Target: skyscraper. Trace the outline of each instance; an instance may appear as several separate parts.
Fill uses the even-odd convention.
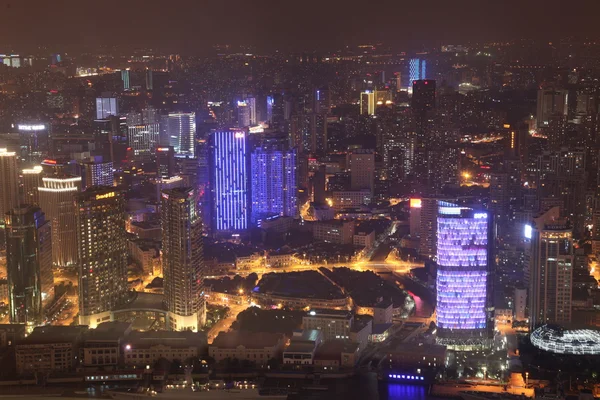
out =
[[[113,186],[114,184],[113,162],[107,162],[103,161],[102,156],[94,157],[90,160],[83,162],[81,165],[83,169],[82,173],[83,179],[83,184],[85,188],[95,186]]]
[[[150,124],[145,124],[128,126],[128,134],[129,146],[133,150],[135,159],[146,159],[151,157],[152,153],[159,143],[160,127],[159,123],[152,123]]]
[[[170,328],[174,330],[189,330],[196,331],[205,324],[206,305],[203,296],[203,277],[204,271],[201,212],[198,194],[193,188],[178,188],[163,191],[161,198],[162,248],[162,259],[164,279],[164,298],[169,312]]]
[[[551,116],[559,116],[566,117],[568,112],[568,90],[542,89],[541,87],[538,91],[537,100],[537,113],[536,117],[537,123],[537,127],[541,128],[549,126]]]
[[[436,81],[434,80],[412,80],[413,91],[411,103],[411,107],[415,113],[420,114],[432,109],[435,107],[435,103]]]
[[[573,233],[566,220],[560,218],[559,207],[554,207],[534,219],[534,223],[525,227],[525,238],[530,239],[529,258],[529,300],[530,326],[533,328],[545,323],[567,323],[571,321],[572,284],[574,259],[573,238]]]
[[[349,156],[349,162],[351,178],[351,189],[354,190],[368,189],[373,192],[374,185],[375,163],[375,153],[371,150],[354,150]]]
[[[15,208],[8,212],[6,216],[7,275],[8,281],[10,316],[11,323],[26,323],[29,330],[36,326],[42,325],[44,321],[43,303],[51,298],[54,290],[52,268],[52,249],[50,225],[45,219],[44,214],[39,207],[32,206],[25,206]]]
[[[296,180],[296,150],[287,150],[282,146],[265,144],[267,145],[255,149],[251,155],[251,188],[252,222],[255,223],[262,218],[275,215],[295,217],[297,213],[296,194],[297,189]]]
[[[413,81],[427,79],[427,65],[426,60],[418,58],[414,58],[409,60],[409,88]]]
[[[370,90],[366,90],[360,94],[360,115],[364,114],[373,115],[375,114],[375,95],[374,91]]]
[[[127,240],[125,226],[125,201],[122,193],[111,187],[98,187],[89,188],[84,192],[76,195],[75,199],[77,215],[77,240],[79,260],[79,298],[80,324],[96,327],[98,323],[110,319],[110,311],[126,300],[127,292]]]
[[[22,177],[22,204],[39,205],[39,194],[38,189],[42,184],[42,166],[36,166],[29,169],[23,169],[21,177]]]
[[[96,98],[96,119],[100,120],[103,119],[107,119],[111,116],[118,116],[118,104],[117,99],[111,95],[102,95],[104,96]]]
[[[121,73],[121,79],[123,83],[123,90],[127,91],[128,90],[131,88],[130,79],[130,70],[122,70]]]
[[[157,175],[160,179],[168,179],[176,175],[175,174],[174,151],[172,147],[160,147],[156,149]]]
[[[53,242],[52,251],[52,261],[53,265],[62,267],[75,265],[78,259],[77,248],[77,223],[76,208],[74,202],[74,195],[78,193],[81,189],[81,177],[44,177],[42,180],[42,186],[38,188],[40,206],[45,213],[47,219],[51,222]]]
[[[491,346],[494,329],[494,318],[492,289],[493,283],[491,247],[492,241],[491,217],[488,212],[476,210],[439,200],[437,224],[437,291],[436,322],[438,331],[437,338],[439,344],[446,345],[448,349],[468,351],[478,350]]]
[[[243,230],[247,228],[249,214],[248,199],[248,180],[246,144],[246,134],[242,131],[216,131],[211,136],[211,147],[210,151],[211,161],[211,178],[210,182],[212,195],[213,227],[216,231],[232,231]]]
[[[0,231],[3,227],[6,213],[13,208],[18,206],[19,202],[18,180],[17,159],[15,152],[8,152],[7,149],[0,149],[0,227]]]
[[[195,140],[196,132],[195,113],[191,112],[189,113],[169,113],[167,120],[167,132],[169,140],[169,145],[173,147],[176,155],[195,157]]]

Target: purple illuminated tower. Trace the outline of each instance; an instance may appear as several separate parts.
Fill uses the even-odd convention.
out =
[[[437,224],[437,305],[436,309],[437,317],[438,343],[445,345],[450,349],[461,351],[481,350],[491,345],[494,330],[492,292],[493,286],[491,247],[492,242],[491,229],[492,225],[491,216],[487,211],[476,210],[439,200]]]

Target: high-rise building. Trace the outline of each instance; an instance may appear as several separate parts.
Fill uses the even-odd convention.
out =
[[[419,80],[423,80],[427,79],[427,64],[426,60],[418,58],[414,58],[409,60],[409,89],[412,82]]]
[[[492,230],[490,213],[484,211],[476,210],[439,200],[437,223],[437,304],[436,309],[437,341],[449,349],[464,351],[480,350],[491,346],[494,332],[493,285]]]
[[[156,149],[157,175],[160,179],[168,179],[175,176],[175,172],[174,151],[172,147],[160,147]]]
[[[137,159],[146,159],[150,157],[159,143],[160,127],[159,123],[153,123],[151,124],[147,124],[128,126],[128,134],[129,146],[133,151],[134,157]]]
[[[543,89],[539,89],[537,97],[537,112],[536,119],[538,128],[548,127],[550,123],[550,117],[555,116],[559,116],[566,117],[568,113],[568,90]]]
[[[173,147],[176,155],[181,156],[186,156],[195,157],[196,124],[194,111],[189,113],[169,113],[167,120],[167,132],[169,140],[168,145]]]
[[[151,124],[160,123],[160,111],[150,106],[146,108],[142,109],[142,123],[147,124]]]
[[[43,177],[42,184],[38,189],[39,193],[39,203],[52,227],[53,246],[52,247],[52,261],[53,265],[63,267],[76,265],[78,257],[77,252],[77,221],[74,197],[81,189],[81,177]]]
[[[54,289],[52,267],[52,248],[50,224],[45,220],[44,214],[39,207],[25,205],[10,210],[6,215],[7,272],[11,323],[25,323],[29,330],[44,323],[43,304],[53,296]]]
[[[38,189],[42,184],[42,179],[43,175],[41,166],[34,166],[33,168],[27,169],[23,169],[21,177],[22,179],[22,204],[39,205],[39,194]]]
[[[164,279],[164,299],[169,312],[170,328],[174,330],[189,330],[196,331],[205,324],[206,305],[203,295],[203,283],[204,271],[201,212],[198,194],[193,188],[179,188],[162,191],[161,202],[162,246],[162,259]]]
[[[360,114],[362,115],[366,114],[371,115],[375,115],[375,95],[374,91],[370,90],[366,90],[360,94]]]
[[[251,202],[252,210],[251,217],[253,223],[257,223],[260,219],[275,215],[296,217],[297,211],[296,194],[297,190],[296,177],[296,150],[288,150],[281,146],[267,145],[254,149],[251,155]]]
[[[128,91],[126,90],[130,90],[131,86],[130,79],[130,70],[122,70],[121,73],[121,79],[123,83],[123,90]]]
[[[84,188],[95,186],[114,186],[114,179],[113,162],[104,162],[101,156],[96,157],[93,157],[89,160],[82,163],[81,165],[82,169],[83,183]]]
[[[375,153],[371,150],[354,150],[349,156],[349,163],[351,178],[351,189],[354,190],[369,189],[372,194],[374,187],[375,161]]]
[[[6,213],[19,205],[19,201],[17,159],[15,152],[9,152],[3,147],[0,151],[0,230],[4,226],[4,222]]]
[[[127,296],[127,239],[125,227],[125,201],[122,193],[111,187],[98,187],[88,188],[85,192],[77,194],[75,198],[77,221],[77,239],[79,262],[79,324],[95,327],[101,322],[110,319],[110,311],[125,301]]]
[[[247,101],[243,100],[244,101],[237,101],[238,127],[243,128],[251,125],[251,108]]]
[[[558,207],[554,207],[534,219],[534,223],[525,227],[525,238],[530,239],[530,244],[528,261],[529,281],[529,312],[530,326],[534,328],[540,325],[550,323],[561,324],[571,322],[571,311],[574,255],[573,242],[573,233],[566,220],[560,217],[560,211]]]
[[[327,118],[325,114],[318,114],[313,113],[309,114],[293,115],[290,126],[290,146],[294,148],[300,153],[323,154],[327,151]]]
[[[412,91],[411,107],[415,113],[420,114],[435,108],[436,80],[423,79],[425,80],[416,80],[412,81],[413,93]]]
[[[108,96],[102,95],[104,96],[96,98],[96,119],[100,120],[107,119],[111,116],[118,116],[118,105],[117,98],[113,97],[109,95]]]
[[[212,133],[210,154],[211,158],[211,177],[210,182],[212,195],[213,229],[217,231],[235,231],[247,229],[249,216],[249,202],[247,159],[246,149],[247,145],[245,131],[218,131]]]

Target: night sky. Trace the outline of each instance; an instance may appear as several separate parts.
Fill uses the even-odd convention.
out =
[[[566,36],[600,37],[600,25],[597,21],[600,10],[600,1],[594,0],[467,0],[416,0],[412,1],[364,0],[304,0],[300,1],[278,0],[64,0],[0,0],[0,51],[32,51],[39,45],[46,45],[53,51],[92,50],[100,45],[116,45],[122,48],[150,47],[186,52],[199,52],[217,43],[254,45],[260,50],[284,50],[327,49],[372,41],[384,41],[396,50],[413,44],[456,43],[472,40],[502,40],[518,38],[555,39]]]

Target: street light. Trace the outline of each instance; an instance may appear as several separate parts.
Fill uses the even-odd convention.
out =
[[[525,377],[526,389],[528,386],[528,380],[529,372],[527,372],[525,373]]]

